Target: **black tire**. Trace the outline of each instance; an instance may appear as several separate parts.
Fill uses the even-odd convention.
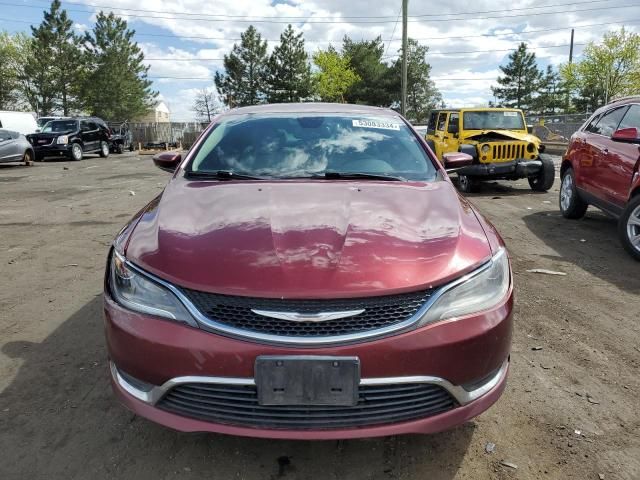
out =
[[[555,177],[555,168],[553,160],[547,155],[542,154],[538,157],[542,162],[542,170],[534,177],[529,177],[528,179],[531,190],[539,192],[545,192],[551,189],[554,183]]]
[[[559,198],[559,205],[561,213],[565,218],[572,219],[579,219],[583,217],[587,211],[588,205],[580,196],[575,183],[575,176],[572,168],[568,168],[564,173],[562,177]]]
[[[71,159],[75,161],[81,161],[83,158],[83,153],[84,155],[83,149],[81,144],[77,143],[73,143],[71,147],[70,156]]]
[[[124,145],[122,143],[118,143],[120,144],[117,144],[115,149],[116,153],[121,154],[123,154],[124,150]]]
[[[640,195],[636,195],[626,206],[619,220],[618,226],[618,230],[621,242],[624,248],[635,260],[640,261]]]
[[[108,142],[104,141],[100,141],[100,149],[99,151],[100,157],[105,158],[109,156],[110,149],[109,146]]]
[[[25,165],[30,166],[34,165],[33,164],[34,159],[34,155],[32,151],[31,150],[27,150],[24,155],[23,157],[23,161]]]
[[[458,174],[458,187],[461,192],[466,193],[476,193],[480,192],[481,188],[481,184],[479,180],[473,177],[466,175]]]
[[[134,147],[132,143],[129,147],[129,151],[132,152],[134,151]]]

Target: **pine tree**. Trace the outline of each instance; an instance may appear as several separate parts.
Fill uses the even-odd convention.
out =
[[[84,42],[91,62],[91,69],[86,79],[84,91],[88,109],[93,114],[109,120],[127,120],[143,115],[153,107],[157,93],[151,89],[152,82],[147,78],[149,67],[144,64],[144,55],[137,43],[133,39],[136,31],[128,29],[127,22],[111,13],[107,15],[100,11],[93,30],[86,33]]]
[[[350,60],[350,66],[360,79],[352,85],[345,94],[345,100],[350,103],[360,103],[369,105],[389,107],[400,90],[400,77],[393,74],[391,69],[383,60],[385,45],[380,36],[373,40],[369,41],[364,40],[355,42],[346,35],[343,39],[343,54]]]
[[[262,40],[261,36],[253,26],[249,26],[247,30],[241,34],[240,46],[235,43],[229,55],[225,55],[223,62],[225,73],[215,72],[215,84],[226,105],[233,107],[252,105],[263,102],[266,96],[266,88],[267,42]]]
[[[555,71],[551,65],[548,65],[543,77],[542,77],[539,88],[539,94],[534,101],[536,113],[543,114],[554,114],[563,109],[565,103],[566,93],[561,81],[559,73]]]
[[[280,36],[280,44],[275,47],[267,63],[267,71],[266,80],[268,101],[273,103],[280,102],[298,102],[311,96],[312,89],[311,72],[308,55],[305,50],[302,31],[296,35],[291,25],[290,24]]]
[[[65,10],[61,10],[60,0],[53,0],[49,11],[44,13],[44,19],[38,27],[31,27],[33,40],[30,53],[21,76],[26,96],[33,109],[43,115],[48,115],[59,110],[65,115],[80,107],[78,99],[82,80],[79,74],[83,69],[84,55],[80,47],[81,40],[73,31],[73,22],[69,19]]]
[[[500,87],[492,87],[493,94],[501,105],[512,108],[520,108],[528,111],[533,105],[534,96],[540,83],[542,75],[537,65],[536,61],[535,52],[528,53],[526,44],[523,41],[516,50],[509,55],[509,63],[505,66],[500,66],[500,69],[504,75],[496,79]]]

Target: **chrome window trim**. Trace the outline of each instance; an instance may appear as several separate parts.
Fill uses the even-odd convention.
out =
[[[430,297],[414,315],[403,321],[383,328],[350,334],[329,336],[317,336],[303,337],[272,335],[232,327],[208,318],[182,293],[180,289],[168,282],[144,270],[125,259],[127,266],[135,271],[169,290],[180,300],[202,329],[214,333],[224,334],[237,338],[274,344],[294,345],[303,347],[308,346],[317,346],[341,343],[348,343],[381,337],[406,330],[417,325],[430,307],[445,293],[475,276],[480,274],[489,268],[495,255],[493,253],[490,258],[477,268],[453,281],[434,290]]]
[[[587,134],[599,136],[604,138],[611,139],[611,137],[597,133],[589,131],[586,128],[590,123],[593,118],[595,117],[596,113],[594,112],[591,117],[587,119],[579,131]],[[600,113],[600,118],[598,119],[598,123],[604,115],[606,115],[616,109],[625,107],[629,108],[633,105],[640,106],[640,103],[633,102],[627,103],[613,107]],[[626,111],[621,120],[626,116]]]
[[[507,373],[510,360],[506,359],[493,377],[477,389],[468,391],[459,385],[455,385],[443,378],[434,376],[411,376],[366,378],[360,379],[360,386],[388,385],[410,383],[420,383],[437,385],[448,391],[460,405],[465,405],[485,395],[503,380]],[[184,384],[195,383],[250,386],[256,386],[254,378],[195,376],[185,376],[172,378],[160,386],[155,386],[148,391],[142,391],[129,384],[123,376],[119,373],[115,363],[111,361],[110,366],[111,374],[119,386],[135,398],[151,405],[157,404],[173,387]]]

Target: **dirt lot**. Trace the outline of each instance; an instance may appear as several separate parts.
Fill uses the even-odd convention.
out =
[[[89,158],[79,163],[53,162],[29,167],[0,167],[0,378],[0,479],[161,479],[165,478],[252,479],[458,479],[511,478],[640,479],[640,265],[630,260],[617,241],[615,222],[593,209],[582,222],[565,222],[557,210],[557,186],[549,194],[532,194],[525,182],[492,184],[471,199],[495,223],[509,246],[517,284],[516,327],[509,384],[502,400],[475,421],[453,431],[431,436],[410,436],[368,440],[329,442],[265,441],[206,434],[178,434],[135,417],[116,403],[110,391],[100,309],[105,254],[113,237],[130,216],[160,192],[168,177],[145,158],[112,155],[109,159]],[[550,276],[526,272],[535,267],[565,272],[567,276]],[[484,452],[487,441],[497,444],[494,454]],[[517,465],[517,470],[501,464],[501,460]]]

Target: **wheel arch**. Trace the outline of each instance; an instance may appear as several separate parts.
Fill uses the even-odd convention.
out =
[[[570,160],[568,160],[564,159],[561,164],[560,171],[560,175],[561,179],[563,177],[565,172],[570,168],[573,168],[573,165]]]

